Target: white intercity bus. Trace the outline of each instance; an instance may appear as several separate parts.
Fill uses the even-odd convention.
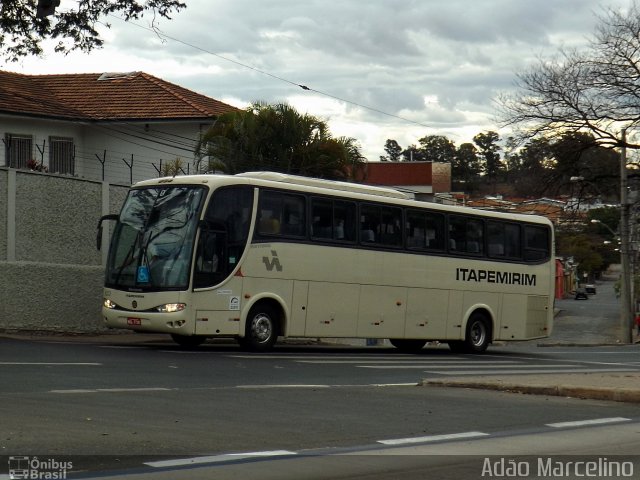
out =
[[[119,215],[104,216],[99,223],[98,239],[102,238],[102,220],[116,220],[108,254],[102,313],[106,327],[170,334],[179,345],[196,346],[208,338],[235,337],[242,346],[254,350],[267,350],[281,337],[390,339],[392,345],[406,351],[418,351],[429,341],[447,342],[453,351],[481,353],[494,341],[528,340],[548,336],[552,330],[555,265],[552,223],[544,217],[501,213],[415,201],[397,190],[267,172],[232,175],[195,175],[141,181],[132,187]]]

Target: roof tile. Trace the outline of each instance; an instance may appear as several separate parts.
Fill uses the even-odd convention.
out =
[[[143,72],[132,72],[121,74],[78,74],[26,75],[10,72],[0,71],[0,112],[58,118],[79,119],[99,121],[202,119],[215,117],[237,108],[153,76]]]

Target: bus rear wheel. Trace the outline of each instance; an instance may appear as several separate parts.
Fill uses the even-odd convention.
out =
[[[182,347],[189,348],[195,348],[201,345],[206,339],[204,336],[190,336],[175,334],[171,334],[172,340]]]
[[[462,341],[452,341],[448,342],[450,349],[455,353],[474,353],[476,354],[485,352],[491,342],[491,332],[488,319],[481,313],[474,313],[469,319],[466,330],[465,339]]]
[[[244,338],[239,339],[240,343],[243,347],[253,351],[265,351],[270,349],[275,343],[278,336],[279,320],[279,316],[274,308],[265,303],[255,305],[251,308],[247,317],[245,334]]]
[[[390,342],[394,347],[403,352],[411,353],[415,353],[419,352],[423,348],[426,343],[426,340],[410,339],[389,339]]]

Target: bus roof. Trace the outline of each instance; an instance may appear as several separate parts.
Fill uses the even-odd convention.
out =
[[[388,188],[306,177],[273,172],[247,172],[234,175],[206,174],[156,178],[138,182],[132,187],[147,187],[165,184],[207,184],[211,182],[219,181],[226,184],[244,180],[249,183],[266,186],[270,184],[279,183],[290,188],[301,187],[315,188],[317,192],[339,191],[353,194],[360,198],[386,197],[393,203],[401,205],[419,204],[437,211],[456,213],[467,213],[487,217],[499,217],[516,221],[526,221],[551,225],[551,221],[544,216],[528,214],[487,210],[464,206],[453,206],[419,201],[400,191]]]
[[[304,186],[324,188],[343,191],[376,195],[394,198],[406,199],[410,199],[409,195],[394,189],[346,182],[321,179],[273,172],[261,171],[256,172],[247,172],[234,175],[237,177],[244,177],[285,183]]]

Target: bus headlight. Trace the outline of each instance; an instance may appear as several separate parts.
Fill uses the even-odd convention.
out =
[[[161,313],[172,313],[182,311],[186,308],[186,304],[182,303],[169,303],[171,304],[166,304],[156,307],[156,310]]]
[[[104,298],[103,303],[104,308],[113,309],[117,308],[117,304],[107,298]]]

